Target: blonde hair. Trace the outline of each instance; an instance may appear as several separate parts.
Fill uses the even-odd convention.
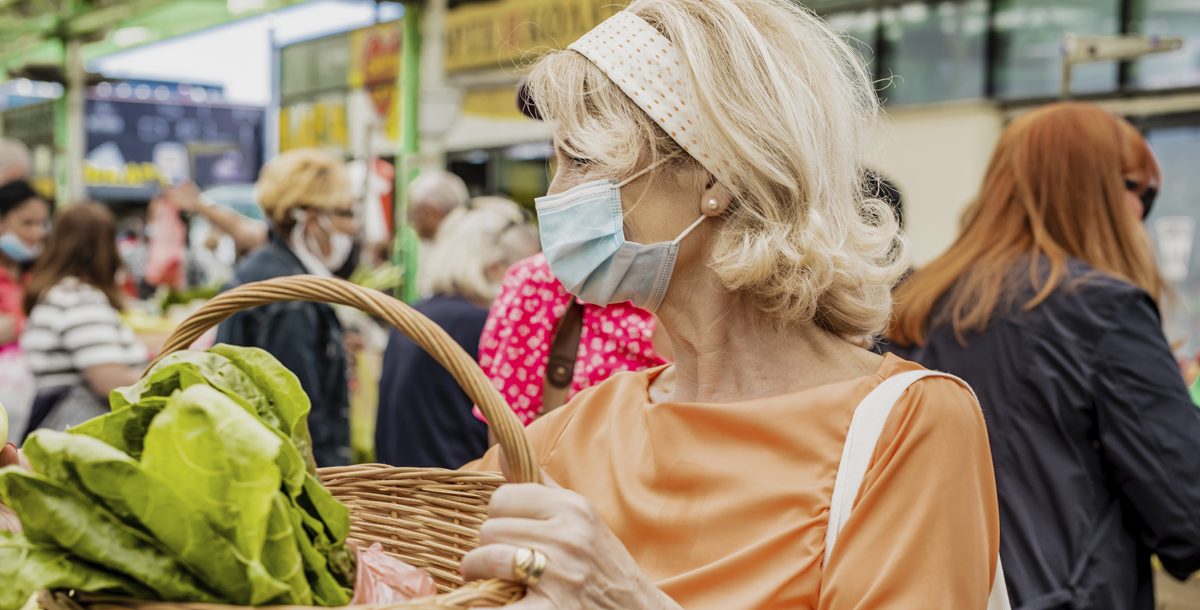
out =
[[[497,264],[507,267],[521,259],[537,252],[538,244],[536,233],[516,203],[500,197],[480,197],[450,213],[440,226],[426,266],[428,277],[421,280],[426,292],[458,295],[480,304],[488,304],[496,297],[499,286],[488,278],[488,269]]]
[[[351,206],[352,201],[350,180],[344,164],[329,154],[315,149],[297,149],[282,153],[263,168],[255,188],[255,199],[269,220],[277,229],[289,227],[292,223],[291,212],[298,208],[332,209]]]
[[[880,112],[871,79],[858,54],[817,16],[790,0],[637,0],[628,7],[673,42],[682,57],[687,101],[698,109],[706,149],[735,181],[724,185],[735,201],[714,244],[710,266],[725,289],[759,309],[777,328],[812,323],[848,340],[863,344],[883,329],[890,316],[892,283],[904,272],[904,247],[893,211],[864,190],[863,150]],[[527,90],[541,115],[557,123],[560,145],[569,156],[588,160],[616,178],[663,157],[673,159],[667,167],[681,172],[703,168],[591,62],[573,51],[548,54],[532,69]]]

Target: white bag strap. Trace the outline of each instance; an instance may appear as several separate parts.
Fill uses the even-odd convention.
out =
[[[927,377],[941,377],[956,380],[969,389],[968,385],[960,379],[949,374],[926,370],[915,370],[906,372],[890,377],[877,386],[858,406],[853,415],[836,476],[830,505],[824,559],[827,564],[835,545],[840,531],[852,513],[854,503],[874,454],[877,443],[891,410],[902,395],[916,382]],[[1007,610],[1011,608],[1000,562],[997,557],[997,565],[987,610]]]

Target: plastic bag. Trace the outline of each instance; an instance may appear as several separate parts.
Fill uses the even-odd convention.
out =
[[[388,605],[436,595],[437,591],[432,577],[425,571],[407,564],[385,553],[378,542],[367,549],[358,548],[357,579],[352,605]]]

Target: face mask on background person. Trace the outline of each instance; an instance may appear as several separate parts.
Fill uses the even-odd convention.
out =
[[[15,234],[16,233],[8,232],[0,236],[0,251],[20,265],[27,265],[32,264],[40,252],[42,246],[30,247]]]
[[[587,303],[603,306],[629,301],[649,311],[655,311],[661,304],[670,282],[680,244],[706,217],[702,215],[672,241],[645,245],[627,241],[624,235],[620,189],[656,167],[657,163],[620,182],[604,179],[581,184],[562,193],[536,199],[536,206],[543,250],[554,275],[570,293]]]
[[[349,259],[354,248],[354,240],[352,236],[336,229],[327,214],[318,211],[315,215],[317,225],[326,232],[329,240],[329,253],[325,255],[316,239],[308,233],[308,214],[302,210],[297,210],[292,217],[297,221],[291,233],[291,245],[303,262],[319,264],[327,273],[331,274],[342,269]]]

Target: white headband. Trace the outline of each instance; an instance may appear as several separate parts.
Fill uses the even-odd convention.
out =
[[[622,10],[597,26],[568,47],[584,56],[597,66],[632,100],[686,151],[726,186],[732,185],[724,168],[709,151],[703,137],[700,117],[684,73],[679,53],[672,43],[655,28],[634,13]]]

